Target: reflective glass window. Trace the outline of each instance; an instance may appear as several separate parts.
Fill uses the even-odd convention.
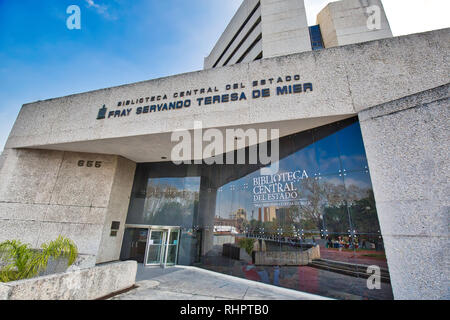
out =
[[[261,164],[187,165],[177,166],[171,163],[160,163],[138,164],[126,224],[173,226],[180,227],[178,263],[195,266],[251,280],[340,299],[392,299],[387,262],[375,204],[371,181],[358,119],[354,117],[346,120],[280,138],[280,155],[277,172],[271,174],[263,173]],[[367,285],[367,269],[370,265],[379,267],[383,276],[381,290],[368,290]],[[129,233],[124,238],[122,259],[138,257],[136,247],[137,235]],[[138,256],[141,261],[143,253],[141,249]]]

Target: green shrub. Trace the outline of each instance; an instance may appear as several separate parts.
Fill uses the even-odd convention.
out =
[[[244,238],[239,240],[238,244],[240,248],[244,248],[249,255],[251,255],[253,250],[253,246],[255,241],[256,240],[248,238]]]
[[[41,245],[42,250],[35,250],[31,248],[29,244],[24,244],[17,240],[11,240],[0,243],[0,282],[7,282],[31,278],[36,276],[47,267],[48,261],[50,257],[57,259],[61,257],[68,259],[68,266],[72,265],[75,261],[78,255],[78,249],[72,240],[60,236],[55,240]]]

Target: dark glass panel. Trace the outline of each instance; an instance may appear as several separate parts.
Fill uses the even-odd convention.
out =
[[[325,236],[330,236],[334,237],[337,235],[347,234],[350,228],[349,217],[349,213],[347,209],[347,201],[343,177],[342,175],[337,175],[321,177],[319,181],[321,202],[321,212],[324,222],[323,230],[321,230]]]
[[[120,256],[121,260],[135,260],[141,263],[145,262],[144,261],[147,239],[148,233],[148,229],[132,228],[126,228],[124,234],[121,252]]]
[[[279,172],[275,175],[262,175],[260,165],[186,165],[176,166],[170,163],[138,164],[127,223],[181,225],[178,263],[196,266],[252,280],[341,299],[392,299],[392,292],[388,282],[379,290],[367,290],[365,274],[368,263],[387,268],[381,236],[378,231],[378,220],[372,204],[370,178],[367,172],[364,150],[357,117],[286,137],[280,138],[280,151]],[[305,261],[306,249],[310,258]]]
[[[321,210],[321,204],[323,201],[323,196],[321,192],[320,177],[315,177],[302,180],[299,188],[301,199],[297,207],[296,213],[298,216],[301,228],[304,232],[304,238],[312,239],[314,234],[317,236],[323,227],[323,216]]]
[[[144,199],[134,199],[134,201],[144,201],[142,213],[138,214],[134,211],[127,218],[127,224],[134,224],[192,227],[195,209],[198,202],[200,179],[195,177],[188,177],[186,178],[149,178]]]
[[[368,168],[368,164],[367,161],[360,127],[359,122],[352,122],[351,124],[349,120],[341,122],[341,129],[338,131],[337,136],[339,144],[340,154],[343,170],[345,172],[357,170],[364,170]]]
[[[380,229],[372,186],[369,171],[364,171],[362,172],[357,172],[345,173],[344,176],[345,185],[348,196],[348,206],[351,217],[353,232],[360,234],[367,234],[380,235]]]
[[[183,228],[179,231],[181,232],[180,237],[178,259],[178,264],[183,265],[192,265],[198,262],[198,258],[199,254],[198,251],[199,245],[198,234],[194,228]]]
[[[283,151],[279,150],[281,155],[279,163],[280,171],[284,172],[296,170],[305,170],[308,176],[312,177],[317,174],[318,174],[319,170],[316,153],[316,148],[313,139],[313,130],[308,130],[308,131],[300,133],[287,137],[280,147]]]
[[[337,124],[331,124],[317,129],[313,130],[314,136],[314,142],[316,154],[316,157],[319,169],[319,175],[321,176],[329,174],[337,174],[341,170],[339,148],[338,149],[336,130],[337,132]]]

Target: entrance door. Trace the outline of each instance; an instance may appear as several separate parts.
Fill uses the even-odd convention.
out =
[[[149,229],[145,228],[126,228],[125,230],[122,247],[121,254],[121,260],[134,260],[142,263],[145,261],[145,257],[147,245],[147,241]]]
[[[145,265],[159,265],[163,267],[170,265],[174,265],[177,263],[178,247],[179,238],[180,230],[177,228],[170,228],[166,229],[155,227],[151,227],[150,230],[147,243],[147,250],[146,254]]]
[[[166,260],[165,264],[168,265],[174,265],[177,263],[178,251],[178,247],[180,235],[180,229],[170,229],[168,232],[167,251],[166,256]]]

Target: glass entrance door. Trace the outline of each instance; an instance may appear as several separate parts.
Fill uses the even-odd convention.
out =
[[[168,231],[167,251],[166,258],[166,265],[174,265],[177,263],[178,247],[179,238],[180,230],[178,229],[172,229]]]
[[[179,234],[180,233],[178,228],[171,228],[165,229],[154,227],[156,228],[151,227],[150,230],[147,243],[147,250],[146,254],[145,265],[159,265],[163,267],[167,265],[175,265],[177,261],[178,250]]]
[[[165,243],[164,239],[166,236],[166,232],[162,230],[151,230],[148,242],[147,254],[146,265],[158,265],[165,260],[163,256],[165,252],[164,247],[164,243]]]
[[[123,240],[122,248],[120,256],[121,260],[134,260],[142,264],[145,260],[145,254],[146,254],[148,234],[149,230],[146,228],[131,228],[127,227],[125,230]]]

